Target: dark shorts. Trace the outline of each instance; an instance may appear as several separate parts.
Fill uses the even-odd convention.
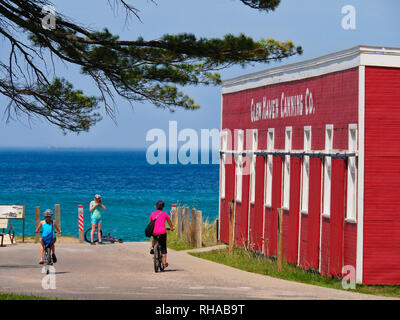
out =
[[[161,253],[163,254],[167,254],[167,234],[162,234],[158,235],[153,235],[153,238],[158,240],[158,242],[161,248]]]
[[[54,237],[52,241],[53,243],[54,245],[56,241],[56,237]],[[42,239],[41,242],[43,245],[46,245],[43,241]]]

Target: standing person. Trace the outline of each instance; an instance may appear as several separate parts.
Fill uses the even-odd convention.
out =
[[[42,237],[40,244],[41,244],[40,253],[40,260],[39,264],[44,264],[44,246],[52,241],[53,243],[51,248],[52,254],[52,259],[55,264],[57,260],[55,253],[55,246],[54,244],[56,240],[56,236],[54,230],[55,229],[61,235],[61,231],[58,226],[56,222],[52,220],[53,212],[48,208],[44,213],[45,220],[41,221],[34,232],[39,233],[41,228],[43,232]]]
[[[97,231],[99,244],[104,244],[102,243],[101,234],[101,229],[102,217],[101,212],[107,208],[102,204],[102,199],[100,195],[96,194],[93,201],[90,202],[91,222],[92,226],[91,235],[91,244],[93,245],[95,244],[93,240],[94,232],[96,227],[97,227]]]
[[[154,246],[156,241],[158,241],[161,248],[162,260],[163,266],[165,269],[168,265],[167,260],[167,236],[165,224],[165,221],[167,221],[172,231],[175,230],[169,216],[166,212],[162,211],[165,205],[164,201],[160,200],[156,204],[156,209],[158,209],[151,214],[149,220],[150,222],[156,219],[154,227],[152,245],[150,252],[150,254],[154,254]]]

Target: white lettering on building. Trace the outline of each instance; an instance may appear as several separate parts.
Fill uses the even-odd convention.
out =
[[[251,118],[251,122],[269,119],[285,118],[301,116],[309,116],[315,114],[315,110],[312,92],[307,88],[305,94],[287,95],[282,91],[280,98],[268,98],[264,96],[261,101],[255,101],[255,99],[251,99],[250,108]]]

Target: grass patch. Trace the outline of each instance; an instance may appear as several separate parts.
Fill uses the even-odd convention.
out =
[[[190,246],[192,245],[182,237],[178,237],[177,232],[175,231],[167,231],[167,247],[178,251],[183,250],[187,250],[195,248],[194,246]]]
[[[216,221],[210,223],[208,217],[202,224],[202,247],[206,247],[213,246],[218,244],[216,229]],[[182,236],[183,237],[178,237],[176,225],[174,231],[167,231],[167,247],[177,251],[195,249],[196,247],[194,246]],[[190,230],[187,232],[190,233]],[[187,238],[189,237],[187,234]]]
[[[232,257],[229,256],[229,248],[210,251],[209,252],[189,253],[194,256],[230,266],[239,269],[246,271],[269,276],[287,280],[325,287],[343,290],[342,284],[341,280],[325,277],[315,272],[308,271],[293,265],[283,262],[282,270],[279,272],[276,260],[257,255],[253,252],[242,248],[235,248]],[[400,286],[392,285],[356,285],[356,289],[344,290],[354,292],[392,297],[400,297]]]
[[[9,293],[0,293],[0,300],[58,300],[54,298],[41,297],[37,296],[25,295]]]

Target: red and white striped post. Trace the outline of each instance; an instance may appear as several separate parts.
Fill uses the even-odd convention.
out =
[[[79,236],[79,240],[82,244],[83,242],[83,232],[84,226],[83,213],[84,215],[83,209],[83,205],[79,205],[78,208],[78,220]]]

